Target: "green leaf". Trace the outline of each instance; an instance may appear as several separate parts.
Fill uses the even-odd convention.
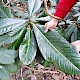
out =
[[[68,40],[70,37],[72,33],[76,26],[75,24],[72,24],[68,26],[67,29],[65,29],[63,33],[65,38]]]
[[[46,67],[50,67],[51,66],[53,61],[51,60],[48,61],[44,59],[39,49],[37,51],[36,59],[38,62],[40,64]]]
[[[23,33],[24,29],[23,28],[19,28],[21,29],[18,29],[8,33],[1,36],[0,37],[0,46],[6,44],[11,44],[12,43],[20,37]]]
[[[79,17],[80,16],[80,12],[76,14],[75,13],[74,17]]]
[[[18,71],[19,69],[19,65],[18,67],[17,63],[12,63],[14,64],[5,65],[8,70],[12,73],[14,73]]]
[[[2,4],[2,0],[0,0],[0,4]]]
[[[28,0],[28,7],[30,18],[32,15],[33,14],[34,14],[38,11],[41,6],[41,2],[42,4],[41,0]]]
[[[79,22],[80,20],[80,15],[78,18]]]
[[[48,60],[52,58],[54,62],[54,65],[60,70],[68,74],[80,74],[80,54],[77,53],[73,46],[72,46],[60,35],[56,32],[54,31],[50,31],[46,33],[44,31],[43,26],[39,25],[35,25],[37,26],[34,25],[34,31],[36,36],[37,42],[40,50],[45,60]]]
[[[56,4],[56,0],[49,0],[54,7]]]
[[[2,49],[4,48],[0,48],[0,63],[3,64],[10,64],[15,62],[14,59],[18,56],[18,52],[14,50],[4,49],[6,48]]]
[[[18,56],[18,51],[16,50],[5,49],[4,52],[9,54],[13,59],[16,59]]]
[[[78,28],[78,34],[77,37],[79,41],[80,39],[80,30]]]
[[[59,1],[60,0],[56,0],[57,5]]]
[[[11,14],[9,9],[3,5],[0,5],[0,17],[3,18],[11,18]]]
[[[11,43],[11,36],[7,34],[0,36],[0,47],[2,45]]]
[[[27,31],[27,30],[24,26],[22,33],[18,39],[12,44],[11,49],[17,50],[18,48],[19,50],[19,47],[23,40]]]
[[[77,40],[78,28],[76,27],[73,32],[71,36],[71,42],[73,42]]]
[[[24,65],[27,65],[31,63],[34,59],[36,55],[36,50],[37,52],[36,48],[36,44],[33,33],[31,33],[33,32],[29,30],[31,29],[29,29],[25,36],[24,40],[23,41],[20,46],[19,51],[19,57],[21,61]]]
[[[12,19],[8,18],[4,18],[6,19],[0,19],[0,35],[4,34],[5,33],[9,32],[15,29],[20,27],[21,26],[25,24],[26,20],[19,19],[15,19],[11,18]]]
[[[47,21],[51,20],[51,17],[49,16],[45,16],[47,17],[42,17],[35,19],[38,21]]]
[[[5,66],[0,65],[0,80],[10,80],[10,73]]]

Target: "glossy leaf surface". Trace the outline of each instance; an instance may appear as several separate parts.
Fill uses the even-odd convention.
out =
[[[80,74],[80,54],[78,54],[74,48],[60,35],[57,33],[58,32],[52,31],[54,32],[50,31],[46,33],[44,31],[43,26],[39,25],[35,25],[37,26],[34,25],[34,31],[36,36],[37,42],[40,50],[43,56],[46,60],[53,59],[55,66],[60,70],[66,73],[71,74]]]
[[[41,2],[42,4],[41,0],[28,0],[28,7],[30,18],[32,15],[33,14],[34,14],[38,11],[41,6]]]
[[[3,5],[0,5],[0,17],[3,18],[11,18],[11,14],[9,9]]]
[[[37,49],[36,48],[36,44],[33,33],[31,32],[33,31],[28,30],[28,32],[27,32],[23,41],[20,46],[19,51],[19,55],[21,62],[25,65],[27,65],[31,63],[34,59],[35,58]]]
[[[10,64],[15,62],[14,58],[15,59],[18,55],[18,52],[14,50],[12,50],[0,48],[0,63],[3,64]]]
[[[5,66],[0,65],[0,80],[10,80],[10,73]]]
[[[20,27],[21,26],[25,24],[26,20],[18,19],[8,18],[4,18],[6,19],[0,19],[0,35],[1,35],[8,32]]]

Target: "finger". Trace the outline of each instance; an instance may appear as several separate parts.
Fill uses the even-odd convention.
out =
[[[50,27],[49,30],[53,31],[56,27]]]
[[[49,29],[49,30],[53,31],[54,30],[51,26]]]
[[[43,26],[46,27],[47,27],[47,23]]]
[[[71,45],[72,45],[76,46],[80,44],[80,41],[78,40],[76,41],[71,43]]]
[[[49,26],[47,24],[45,28],[45,33],[48,32]]]
[[[72,46],[76,46],[75,47],[78,53],[80,50],[80,40],[78,40],[76,41],[71,43]]]

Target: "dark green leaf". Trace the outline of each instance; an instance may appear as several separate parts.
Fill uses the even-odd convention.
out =
[[[1,36],[0,37],[0,46],[5,44],[9,44],[12,43],[20,37],[23,33],[24,29],[23,28],[19,28],[21,29],[18,29],[8,33]]]
[[[71,74],[80,74],[80,54],[78,54],[74,48],[60,35],[56,32],[54,31],[50,31],[46,33],[44,31],[42,28],[44,26],[38,25],[35,26],[34,24],[34,30],[36,37],[39,48],[44,58],[44,59],[48,60],[52,58],[54,62],[54,65],[60,70],[66,73]]]
[[[38,50],[37,49],[36,61],[37,59],[38,63],[46,67],[48,67],[53,64],[51,63],[54,61],[50,60],[48,61],[44,59],[40,51]]]
[[[52,18],[49,16],[45,16],[47,17],[42,17],[35,19],[38,21],[48,21]]]
[[[18,56],[18,52],[14,50],[12,50],[0,48],[0,63],[3,64],[10,64],[15,62],[14,59]]]
[[[27,31],[28,30],[24,27],[22,31],[22,33],[18,39],[12,44],[11,48],[17,50],[22,42],[24,38]]]
[[[78,34],[77,37],[79,41],[80,39],[80,30],[78,28]]]
[[[8,18],[4,19],[0,19],[0,35],[1,35],[8,32],[20,27],[21,26],[25,24],[26,20],[18,19],[11,19],[13,18],[9,19],[11,18]]]
[[[3,18],[11,18],[11,14],[9,9],[3,5],[0,5],[0,17]]]
[[[49,0],[54,7],[56,4],[56,0]]]
[[[77,40],[77,37],[78,31],[77,27],[76,27],[73,32],[71,36],[71,42],[73,42]]]
[[[11,36],[7,34],[5,35],[0,36],[0,47],[2,45],[11,43]]]
[[[32,15],[33,14],[34,14],[38,11],[41,6],[41,2],[42,4],[41,0],[28,0],[28,7],[30,18]]]
[[[14,73],[18,71],[19,69],[19,65],[18,67],[17,63],[12,63],[14,64],[5,65],[8,70],[12,73]]]
[[[10,73],[7,69],[7,68],[1,65],[0,66],[0,80],[10,80]]]
[[[29,29],[25,36],[24,40],[23,41],[20,46],[19,51],[19,55],[21,62],[25,65],[27,65],[31,63],[34,59],[36,55],[36,50],[37,52],[36,48],[36,44],[33,33],[31,33],[33,32],[29,30],[31,29]]]
[[[75,24],[72,24],[68,26],[67,29],[65,29],[63,33],[65,38],[68,40],[70,37],[72,33],[76,26]]]

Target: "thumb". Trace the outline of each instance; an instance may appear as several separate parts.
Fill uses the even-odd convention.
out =
[[[48,32],[48,28],[49,28],[47,24],[45,24],[45,33]]]

